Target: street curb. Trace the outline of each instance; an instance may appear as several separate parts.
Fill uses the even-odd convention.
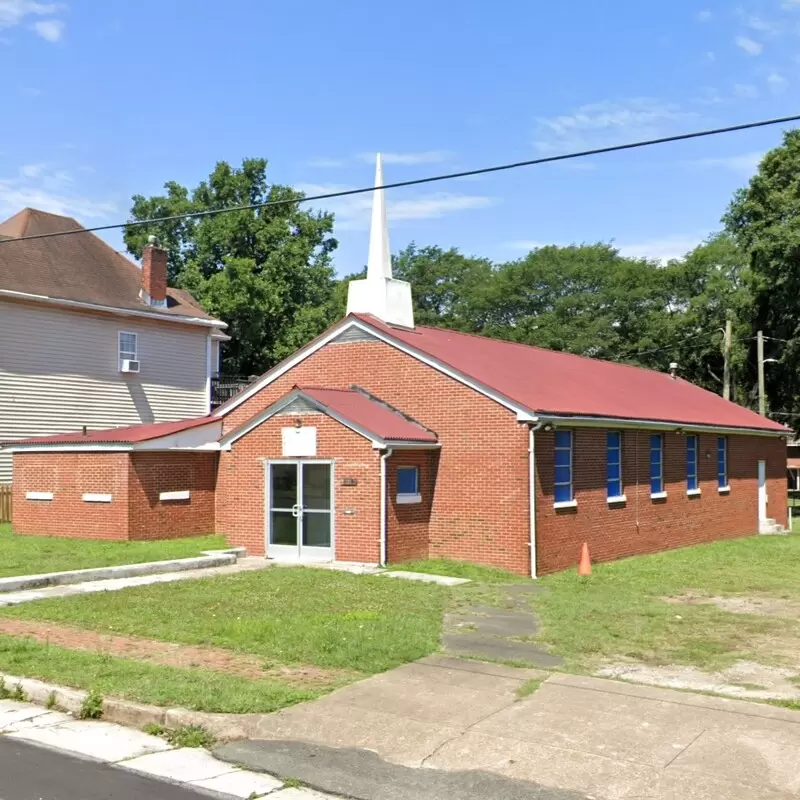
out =
[[[102,720],[141,730],[146,725],[155,723],[171,729],[190,725],[202,727],[219,740],[230,740],[252,738],[258,723],[266,715],[261,713],[243,714],[204,712],[176,707],[170,708],[141,703],[113,697],[103,697]],[[79,717],[85,700],[89,696],[89,691],[52,684],[35,679],[0,673],[6,688],[12,690],[18,686],[24,694],[24,701],[46,707],[55,703],[54,708]]]
[[[217,567],[235,564],[246,552],[243,547],[223,550],[204,551],[202,555],[197,557],[96,568],[31,575],[0,578],[0,593],[39,589],[53,586],[77,584],[86,582],[134,577]]]

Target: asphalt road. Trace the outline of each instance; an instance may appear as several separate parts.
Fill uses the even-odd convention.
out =
[[[208,799],[208,795],[152,779],[103,764],[74,757],[0,736],[0,800],[193,800]]]

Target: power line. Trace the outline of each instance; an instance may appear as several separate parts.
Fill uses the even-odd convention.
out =
[[[392,189],[426,184],[556,162],[671,143],[799,121],[800,115],[794,115],[710,129],[574,152],[509,163],[488,167],[386,184],[307,196],[301,198],[273,200],[263,202],[154,218],[71,230],[37,234],[10,239],[0,239],[0,244],[90,232],[94,232],[178,221],[184,219],[209,217],[216,215],[283,205],[306,203],[374,192],[379,189]]]
[[[690,337],[686,337],[679,342],[673,345],[625,354],[614,359],[614,361],[618,361],[636,356],[669,351],[674,351],[680,349],[684,349],[682,343],[695,339],[716,334],[719,331],[710,331],[712,332],[701,333]],[[754,341],[757,337],[752,336],[734,339],[733,341],[742,342]]]

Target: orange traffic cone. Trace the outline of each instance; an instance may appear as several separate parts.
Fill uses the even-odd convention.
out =
[[[588,544],[584,542],[578,567],[578,575],[584,577],[592,575],[591,563]]]

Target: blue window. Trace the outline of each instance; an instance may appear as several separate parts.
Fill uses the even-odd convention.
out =
[[[717,445],[717,461],[718,483],[719,488],[728,488],[727,437],[719,437]]]
[[[660,434],[654,434],[650,436],[650,488],[651,494],[660,494],[664,492],[663,466],[663,436]]]
[[[419,494],[419,476],[417,467],[398,467],[397,472],[397,495],[415,495]]]
[[[614,498],[623,496],[623,488],[621,470],[621,432],[607,432],[607,498]]]
[[[687,435],[686,440],[687,445],[686,466],[687,490],[694,491],[698,489],[698,440],[696,435]]]
[[[554,499],[556,503],[567,502],[573,500],[572,472],[572,451],[573,435],[571,431],[556,431],[555,436],[555,463],[554,486]]]

